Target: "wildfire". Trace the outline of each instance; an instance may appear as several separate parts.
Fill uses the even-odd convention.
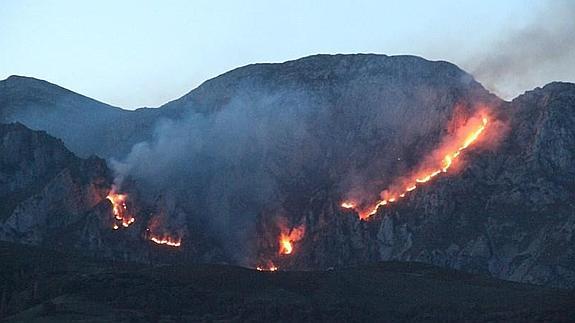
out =
[[[161,237],[152,235],[150,237],[150,241],[152,241],[157,244],[170,246],[175,247],[180,247],[181,245],[181,238],[173,238],[169,236],[165,235]]]
[[[394,202],[406,196],[406,194],[415,190],[420,185],[428,182],[442,173],[446,173],[463,151],[476,142],[484,131],[488,124],[489,120],[486,113],[482,111],[476,116],[468,120],[465,126],[458,130],[454,138],[455,142],[449,140],[446,145],[436,150],[437,155],[431,158],[440,161],[434,163],[438,166],[431,167],[427,166],[407,178],[402,178],[399,182],[392,185],[387,189],[381,193],[381,199],[371,206],[363,209],[357,209],[356,204],[350,201],[344,201],[340,207],[348,209],[353,208],[358,212],[361,219],[366,219],[375,214],[379,208]]]
[[[128,197],[127,194],[121,194],[116,192],[116,188],[114,186],[106,198],[112,203],[112,209],[114,218],[118,223],[114,223],[113,228],[115,230],[119,229],[120,225],[125,228],[129,227],[129,226],[135,222],[135,218],[131,215],[129,213],[128,207],[126,203]]]

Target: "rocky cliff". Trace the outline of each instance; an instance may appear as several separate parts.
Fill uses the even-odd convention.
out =
[[[0,194],[2,201],[0,235],[1,239],[37,244],[45,241],[53,231],[60,231],[65,227],[82,220],[83,215],[105,199],[111,184],[111,176],[104,160],[95,157],[80,159],[67,150],[62,141],[54,138],[41,131],[32,131],[20,124],[0,124]]]

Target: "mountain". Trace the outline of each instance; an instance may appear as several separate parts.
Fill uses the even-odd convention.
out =
[[[139,264],[102,262],[43,249],[0,242],[0,319],[6,322],[85,321],[127,322],[194,321],[321,321],[338,322],[387,320],[392,321],[494,321],[514,322],[537,321],[569,321],[575,314],[572,304],[575,296],[571,291],[557,290],[526,284],[512,283],[423,264],[388,262],[355,268],[327,271],[305,272],[260,272],[238,267],[218,265],[198,265],[144,266]]]
[[[366,264],[384,260],[417,261],[518,281],[561,287],[575,287],[575,262],[572,233],[575,221],[572,198],[575,193],[574,175],[575,85],[555,82],[506,102],[489,93],[470,75],[449,62],[431,61],[412,56],[356,55],[317,55],[279,64],[256,64],[238,68],[208,81],[186,95],[159,108],[129,112],[110,107],[42,81],[17,77],[2,81],[0,88],[0,115],[3,121],[17,121],[61,138],[71,151],[83,157],[94,154],[107,158],[120,190],[129,195],[136,214],[135,225],[119,233],[98,222],[85,222],[67,234],[95,255],[129,260],[171,262],[222,262],[253,267],[272,261],[284,269],[324,269]],[[365,220],[360,220],[357,213],[339,206],[348,197],[365,204],[378,198],[379,193],[426,160],[465,122],[485,110],[493,121],[486,129],[486,135],[498,134],[482,147],[468,147],[456,167]],[[181,248],[164,259],[147,238],[151,224],[159,226],[163,234],[176,236],[182,240]],[[90,218],[113,218],[108,201],[98,206],[90,205],[84,214]],[[278,238],[298,232],[290,255],[280,255]],[[5,174],[13,181],[13,170],[6,168]],[[22,193],[23,201],[31,195]]]
[[[142,140],[139,134],[136,130],[147,125],[155,118],[156,112],[150,109],[141,109],[137,111],[128,111],[113,107],[73,92],[45,81],[28,77],[16,76],[11,76],[5,80],[0,81],[0,122],[4,123],[19,122],[32,129],[43,130],[56,137],[64,140],[66,145],[75,153],[83,157],[87,157],[94,154],[104,157],[109,157],[126,153],[126,147],[117,144],[118,141],[128,142],[132,145]],[[123,131],[114,131],[121,128]]]
[[[207,231],[219,240],[229,259],[235,263],[254,265],[255,224],[260,212],[295,226],[308,210],[310,197],[326,190],[340,197],[350,191],[364,187],[382,188],[398,173],[418,162],[448,131],[446,125],[457,115],[464,116],[472,114],[481,105],[497,106],[502,102],[489,93],[468,74],[452,64],[439,61],[435,62],[412,56],[358,55],[317,55],[279,64],[256,64],[238,68],[206,82],[183,97],[159,108],[164,120],[159,123],[150,139],[136,146],[117,169],[121,175],[135,178],[148,201],[162,197],[169,206],[167,222],[182,222],[176,214],[184,214],[187,222],[196,221],[200,231]]]

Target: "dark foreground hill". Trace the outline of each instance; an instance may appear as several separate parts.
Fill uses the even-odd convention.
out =
[[[365,321],[420,321],[424,320],[445,321],[567,321],[575,316],[575,294],[571,291],[508,282],[417,263],[386,262],[360,268],[304,272],[260,272],[239,267],[216,265],[174,266],[144,266],[126,263],[101,262],[37,248],[0,242],[0,317],[7,322],[43,322],[66,321],[88,322],[211,321],[324,321],[334,322]]]

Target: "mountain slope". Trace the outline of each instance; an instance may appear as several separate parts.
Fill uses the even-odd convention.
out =
[[[360,262],[366,259],[417,261],[474,272],[484,272],[500,278],[563,287],[575,287],[575,251],[574,247],[575,215],[575,176],[575,84],[554,83],[528,92],[502,107],[503,116],[508,118],[509,132],[496,149],[468,152],[466,166],[456,175],[441,178],[413,193],[397,204],[381,209],[378,215],[363,223],[351,218],[350,212],[342,212],[334,206],[325,205],[322,209],[329,211],[339,224],[320,228],[312,238],[313,244],[302,246],[306,251],[299,260],[300,265],[314,263],[327,266],[339,263]],[[323,257],[311,258],[319,253]]]
[[[65,144],[75,153],[83,157],[95,154],[103,157],[116,156],[121,153],[126,153],[129,147],[118,145],[118,141],[127,142],[130,146],[142,140],[136,130],[144,125],[150,127],[148,118],[154,119],[157,113],[149,109],[141,109],[135,112],[113,107],[44,81],[28,77],[12,76],[0,82],[0,123],[19,122],[33,129],[43,130],[56,137],[64,140]]]

